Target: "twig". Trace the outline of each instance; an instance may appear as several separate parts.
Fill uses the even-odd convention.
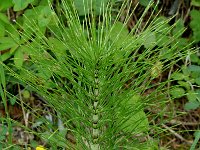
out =
[[[200,122],[184,122],[177,120],[173,119],[168,123],[175,125],[180,125],[178,124],[182,125],[191,126],[195,126],[200,125]]]
[[[18,89],[19,97],[20,101],[23,114],[25,125],[27,128],[28,126],[28,118],[26,117],[28,117],[25,112],[22,98],[21,93],[20,87],[18,83]]]
[[[169,127],[164,124],[162,124],[163,127],[169,131],[178,138],[182,141],[183,141],[189,144],[192,144],[192,142],[187,140],[184,138],[179,134],[173,130]]]

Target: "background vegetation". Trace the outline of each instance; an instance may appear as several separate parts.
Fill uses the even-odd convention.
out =
[[[48,37],[51,46],[61,51],[66,48],[64,44],[52,36],[48,29],[56,32],[56,13],[64,21],[62,11],[61,2],[58,0],[27,0],[8,0],[4,1],[0,1],[0,46],[1,62],[0,71],[1,81],[0,126],[0,149],[33,149],[39,145],[43,145],[50,149],[58,149],[50,144],[55,142],[65,146],[61,138],[67,138],[72,144],[76,141],[70,132],[65,136],[66,132],[60,115],[52,106],[48,104],[44,98],[25,82],[13,76],[8,70],[3,67],[3,63],[8,66],[17,73],[26,76],[26,72],[21,71],[20,68],[26,68],[30,71],[36,72],[37,76],[48,81],[52,80],[50,74],[50,70],[32,65],[32,61],[29,56],[31,49],[27,48],[28,41],[32,40],[31,34],[39,31]],[[176,0],[172,1],[160,1],[157,6],[152,6],[147,14],[143,19],[141,27],[148,23],[148,19],[153,13],[153,17],[157,18],[163,21],[175,15],[169,22],[165,24],[167,28],[173,28],[169,34],[163,34],[163,32],[148,32],[149,37],[145,39],[143,49],[150,49],[155,42],[158,47],[165,47],[160,51],[165,54],[167,50],[171,52],[164,56],[168,60],[174,58],[174,52],[169,49],[175,46],[181,49],[187,47],[188,50],[186,56],[178,61],[169,68],[162,72],[163,64],[156,60],[153,60],[155,63],[151,70],[152,81],[155,85],[168,79],[174,80],[166,85],[167,92],[163,95],[167,98],[167,103],[161,103],[157,102],[157,106],[153,105],[148,107],[138,115],[149,118],[142,125],[146,127],[147,122],[156,128],[148,135],[150,138],[155,136],[155,140],[150,140],[151,149],[190,149],[199,148],[199,143],[200,133],[199,129],[200,121],[200,66],[199,48],[200,36],[200,8],[200,1],[196,0]],[[133,1],[129,4],[132,11],[135,7],[135,11],[131,16],[127,23],[125,29],[122,23],[127,14],[128,8],[123,11],[111,34],[111,41],[120,33],[120,39],[127,38],[128,34],[138,22],[145,9],[149,5],[149,0],[140,0],[138,1]],[[84,24],[84,16],[89,12],[82,9],[91,10],[82,0],[73,0],[82,24]],[[124,1],[117,0],[113,0],[112,17],[114,21]],[[100,1],[96,1],[92,3],[96,15],[101,15],[102,6]],[[151,95],[155,88],[150,88],[144,92],[143,95]],[[54,88],[55,84],[47,82],[43,85]],[[52,135],[57,128],[61,131],[57,136]],[[49,1],[56,12],[52,12],[49,6]],[[175,36],[177,38],[170,42],[166,47],[166,43]],[[116,61],[121,59],[121,55],[116,55]],[[138,28],[138,34],[142,32],[142,28]],[[139,100],[141,95],[137,95],[135,99]],[[189,51],[190,48],[195,49],[195,52]],[[38,135],[36,135],[43,131],[42,137]],[[54,138],[53,141],[49,140],[51,136]],[[116,43],[121,44],[119,38]],[[44,132],[52,130],[52,133]],[[102,1],[106,4],[108,0]],[[35,28],[36,24],[38,28]]]

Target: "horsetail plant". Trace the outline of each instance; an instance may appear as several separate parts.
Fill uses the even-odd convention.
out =
[[[171,31],[175,25],[168,26],[170,19],[153,18],[153,13],[144,25],[143,20],[149,8],[153,8],[151,4],[145,9],[143,14],[132,29],[128,32],[127,25],[134,11],[132,9],[129,1],[124,2],[118,14],[113,17],[113,3],[103,3],[99,14],[93,5],[94,1],[84,1],[84,9],[85,15],[80,17],[78,12],[75,8],[73,1],[69,1],[61,0],[62,12],[57,16],[52,5],[48,8],[50,15],[44,28],[42,24],[37,20],[30,19],[26,24],[26,29],[21,34],[21,42],[17,43],[28,57],[27,63],[31,64],[31,69],[25,65],[20,66],[16,72],[7,67],[11,74],[27,85],[49,104],[57,113],[66,131],[62,137],[59,132],[65,131],[59,128],[53,131],[46,128],[49,134],[43,133],[35,133],[40,137],[46,139],[51,146],[55,149],[59,148],[74,149],[108,150],[115,149],[156,149],[154,144],[147,138],[151,127],[144,110],[148,105],[160,103],[165,97],[165,85],[169,80],[155,84],[151,82],[162,74],[161,73],[170,67],[179,60],[185,50],[179,49],[174,41],[179,36],[182,31],[175,36],[171,36]],[[76,139],[72,142],[66,137],[68,133]],[[146,90],[153,88],[154,92],[146,94]],[[124,19],[121,19],[124,12],[128,12]],[[167,40],[161,37],[169,37]]]

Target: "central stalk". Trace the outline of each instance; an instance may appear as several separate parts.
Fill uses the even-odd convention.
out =
[[[98,150],[100,149],[100,145],[98,144],[98,140],[100,132],[98,128],[99,115],[98,112],[99,96],[99,83],[98,74],[98,70],[95,70],[94,74],[95,78],[95,82],[94,80],[95,84],[94,94],[93,107],[93,127],[92,131],[93,143],[91,146],[91,149],[94,150]]]

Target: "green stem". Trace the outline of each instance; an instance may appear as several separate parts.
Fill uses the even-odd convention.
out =
[[[94,150],[98,150],[100,149],[100,145],[98,143],[99,131],[98,126],[99,116],[98,112],[99,96],[99,83],[98,74],[98,70],[96,70],[95,73],[95,85],[94,94],[93,109],[93,127],[92,132],[93,142],[91,146],[91,149]]]

